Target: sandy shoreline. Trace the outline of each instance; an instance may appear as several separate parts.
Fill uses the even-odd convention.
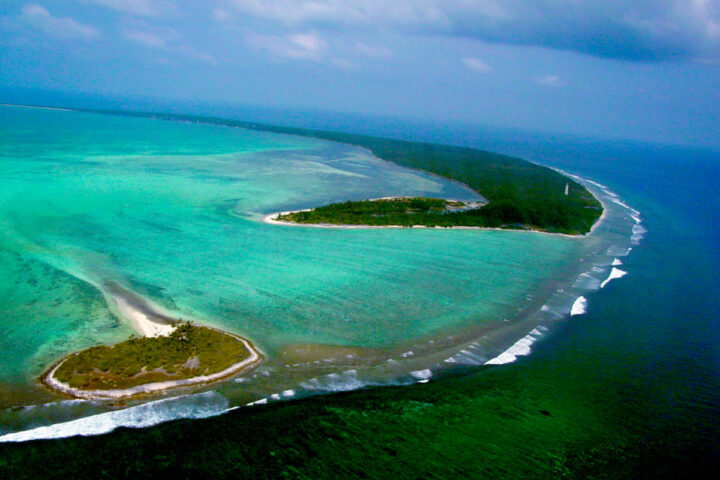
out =
[[[274,219],[279,215],[294,213],[311,210],[310,208],[302,210],[279,212],[272,213],[264,216],[262,221],[268,224],[295,227],[323,228],[328,229],[427,229],[450,230],[474,230],[495,231],[536,233],[573,238],[583,238],[591,234],[596,225],[603,219],[605,211],[598,219],[588,233],[580,235],[575,235],[532,229],[509,229],[494,227],[461,226],[445,227],[438,226],[432,227],[421,225],[415,225],[409,227],[398,225],[385,225],[377,226],[371,225],[325,224],[311,224],[281,221]]]
[[[548,167],[567,177],[568,177],[582,184],[593,196],[601,205],[603,209],[602,215],[598,218],[592,226],[589,232],[588,232],[581,237],[592,235],[596,228],[605,220],[608,211],[608,207],[601,197],[594,192],[591,186],[600,188],[600,185],[593,181],[564,171],[558,168]]]
[[[122,317],[127,319],[133,329],[143,336],[149,337],[168,336],[176,329],[170,323],[162,324],[152,320],[151,316],[147,313],[134,308],[128,300],[119,296],[111,295],[110,297],[114,303]]]
[[[326,224],[317,224],[289,222],[277,220],[275,219],[280,215],[310,211],[314,208],[277,212],[271,213],[263,216],[262,221],[267,224],[286,226],[335,229],[377,229],[400,228],[429,229],[479,230],[529,232],[572,238],[584,238],[592,234],[597,227],[601,224],[606,217],[607,211],[607,205],[592,190],[588,185],[591,181],[578,176],[567,173],[560,169],[548,167],[563,175],[579,182],[586,188],[601,205],[603,209],[601,216],[595,221],[588,233],[580,235],[573,235],[555,232],[550,232],[534,229],[510,229],[494,227],[461,226],[445,227],[438,226],[434,227],[430,227],[423,225],[414,225],[411,227],[396,225],[382,225],[378,226],[370,225]],[[368,201],[401,199],[411,197],[403,196],[389,196],[371,199]],[[443,199],[447,201],[455,201],[450,199]],[[485,198],[480,194],[480,198]]]
[[[171,314],[164,312],[162,308],[146,299],[114,282],[108,282],[102,287],[102,292],[110,308],[119,316],[127,321],[130,327],[142,336],[150,337],[167,336],[175,330],[173,324],[176,320]]]
[[[586,184],[585,179],[575,176],[571,176],[576,180],[580,181],[593,195],[603,207],[603,211],[601,215],[592,226],[589,232],[581,235],[574,235],[555,232],[550,232],[534,229],[510,229],[494,227],[461,226],[445,227],[438,226],[434,227],[430,227],[423,225],[416,225],[409,227],[398,225],[381,225],[377,226],[373,225],[323,224],[317,224],[289,222],[277,220],[276,216],[313,210],[312,208],[307,209],[277,212],[271,213],[263,216],[262,221],[267,224],[294,227],[324,228],[329,229],[401,229],[405,228],[420,229],[480,230],[493,231],[527,232],[558,236],[577,239],[586,237],[592,234],[596,227],[602,223],[606,216],[607,210],[607,206]],[[408,197],[383,197],[378,199],[369,199],[372,200],[381,200]],[[564,172],[560,171],[563,175],[570,176]]]

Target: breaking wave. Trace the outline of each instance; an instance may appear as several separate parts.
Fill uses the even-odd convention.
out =
[[[587,305],[587,299],[583,296],[579,296],[573,304],[571,309],[570,316],[574,316],[581,315],[586,313]]]
[[[143,404],[120,410],[103,413],[65,422],[42,426],[27,430],[0,436],[0,442],[18,442],[45,439],[55,439],[76,436],[98,435],[108,433],[120,427],[139,428],[148,427],[176,419],[187,418],[197,419],[210,417],[224,413],[228,409],[229,403],[227,399],[218,393],[212,391],[203,393],[160,400]]]
[[[611,280],[624,277],[628,273],[615,267],[613,267],[611,272],[607,279],[603,281],[600,285],[600,288],[604,288]]]
[[[508,349],[498,356],[484,363],[487,365],[500,365],[515,362],[518,356],[524,356],[531,353],[533,343],[535,343],[542,334],[542,332],[536,328],[531,331],[524,337],[519,340]]]

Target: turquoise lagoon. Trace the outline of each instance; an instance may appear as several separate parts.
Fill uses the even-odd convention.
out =
[[[582,313],[582,294],[598,288],[643,234],[639,214],[599,184],[587,184],[606,203],[607,217],[590,237],[580,239],[537,233],[480,230],[404,229],[328,229],[270,225],[261,221],[268,213],[339,201],[395,195],[428,196],[474,200],[478,194],[457,183],[382,161],[363,149],[320,140],[213,125],[9,106],[0,108],[0,393],[0,432],[9,432],[129,407],[147,409],[147,399],[120,405],[95,402],[66,401],[38,385],[37,378],[53,361],[75,350],[126,339],[134,332],[108,308],[103,295],[108,282],[116,282],[182,318],[222,328],[249,338],[268,356],[266,363],[245,377],[198,389],[168,393],[169,399],[158,402],[157,422],[179,416],[204,416],[249,403],[379,384],[401,384],[425,380],[443,370],[511,360],[573,311]]]

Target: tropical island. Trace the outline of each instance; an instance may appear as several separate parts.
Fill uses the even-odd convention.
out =
[[[320,226],[360,226],[381,227],[385,226],[447,228],[493,228],[535,230],[541,230],[525,222],[503,223],[502,217],[495,214],[499,211],[491,209],[484,210],[485,202],[474,202],[470,203],[454,200],[418,197],[390,197],[330,204],[311,209],[283,212],[266,216],[265,222],[277,224],[298,224]],[[571,229],[561,229],[556,233],[573,234],[585,233],[578,227]]]
[[[578,182],[553,169],[518,158],[472,148],[421,142],[416,142],[354,134],[256,123],[212,117],[191,115],[92,109],[76,109],[84,112],[192,122],[244,128],[252,130],[309,137],[352,145],[367,149],[378,158],[403,166],[423,171],[463,183],[486,199],[488,203],[480,208],[468,209],[462,212],[445,212],[441,220],[439,215],[420,215],[413,211],[411,219],[385,215],[383,211],[367,212],[367,207],[385,208],[381,201],[370,205],[359,203],[353,205],[342,204],[328,205],[329,209],[318,213],[324,215],[330,211],[363,210],[368,214],[402,223],[373,223],[369,225],[386,225],[467,226],[487,228],[520,229],[577,235],[587,234],[603,212],[603,207],[588,189]],[[301,223],[317,223],[311,221]]]
[[[236,335],[213,328],[195,325],[188,321],[172,320],[154,310],[152,306],[128,290],[112,283],[105,286],[108,300],[117,310],[141,335],[113,345],[95,346],[65,357],[51,367],[42,377],[42,383],[54,390],[73,397],[89,399],[114,399],[144,394],[158,393],[169,389],[213,382],[235,375],[260,363],[263,357],[250,341]]]
[[[281,212],[270,219],[276,222],[285,222],[305,224],[332,225],[404,226],[408,227],[418,225],[434,227],[471,226],[483,226],[476,223],[461,220],[470,212],[478,209],[486,203],[476,202],[468,203],[460,201],[418,197],[389,197],[359,201],[350,201],[323,206],[313,209],[288,212]]]
[[[602,205],[583,185],[553,169],[516,158],[471,148],[415,142],[330,132],[306,131],[306,135],[368,148],[376,157],[404,166],[424,171],[463,183],[487,199],[488,203],[480,207],[455,212],[451,211],[444,212],[442,222],[439,215],[411,216],[413,225],[442,226],[470,226],[490,228],[523,229],[578,235],[588,233],[603,213]]]

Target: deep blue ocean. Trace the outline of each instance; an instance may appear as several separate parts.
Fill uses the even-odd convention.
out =
[[[494,141],[465,135],[469,143],[480,148],[500,151],[580,174],[607,185],[642,213],[647,232],[641,246],[635,249],[624,264],[629,274],[590,297],[586,315],[571,320],[557,336],[541,345],[523,362],[557,362],[569,367],[599,368],[603,373],[588,381],[587,390],[611,397],[612,404],[635,404],[647,412],[647,418],[630,418],[623,421],[644,430],[649,422],[670,432],[707,437],[711,445],[720,445],[720,264],[720,205],[716,191],[720,183],[720,153],[707,150],[646,144],[626,141],[609,141],[549,136],[496,136]]]

